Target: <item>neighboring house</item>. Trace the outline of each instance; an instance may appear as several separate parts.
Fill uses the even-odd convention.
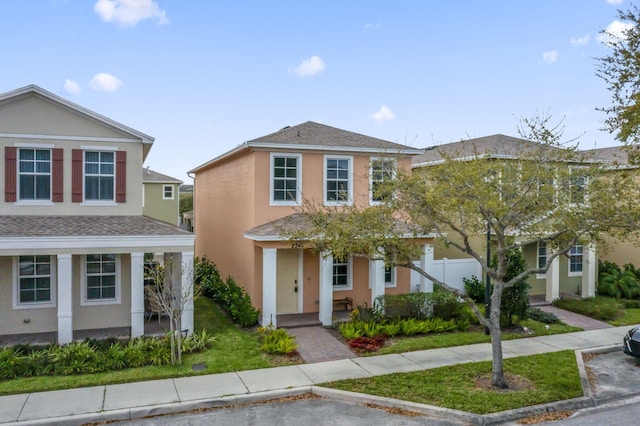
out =
[[[174,225],[179,225],[180,221],[179,206],[179,191],[182,181],[156,172],[147,167],[142,169],[143,195],[143,215],[161,220]]]
[[[561,293],[579,294],[583,297],[589,297],[595,295],[595,287],[597,268],[596,251],[594,247],[589,246],[575,245],[566,256],[558,257],[552,263],[547,273],[543,275],[530,276],[528,280],[530,287],[529,294],[533,296],[539,295],[550,301],[559,298]],[[520,153],[529,151],[534,152],[540,147],[538,143],[508,136],[497,134],[495,135],[435,146],[425,150],[424,154],[413,157],[413,170],[442,163],[445,157],[462,160],[477,158],[490,159],[517,160]],[[524,246],[523,251],[525,259],[530,267],[544,266],[546,262],[546,248],[543,243]],[[484,252],[485,237],[480,237],[475,241],[476,249],[480,253]],[[459,251],[451,251],[447,253],[453,258],[465,257]],[[548,149],[560,149],[558,148],[548,147]]]
[[[304,199],[321,203],[328,207],[356,203],[369,205],[381,202],[372,190],[378,183],[392,175],[396,167],[409,170],[412,156],[420,154],[422,150],[312,122],[306,122],[247,142],[193,169],[196,246],[196,256],[205,256],[216,263],[223,277],[230,275],[248,291],[253,303],[262,313],[261,324],[277,323],[277,314],[318,313],[319,319],[325,325],[331,325],[334,300],[350,298],[354,306],[366,304],[370,306],[376,297],[385,293],[406,293],[419,286],[411,282],[410,270],[403,268],[385,268],[384,262],[358,258],[338,259],[330,255],[324,256],[301,247],[295,247],[282,232],[283,227],[305,227],[304,219],[298,212]],[[422,264],[429,269],[434,256],[431,240],[425,240]],[[427,291],[427,283],[423,280],[420,288]],[[336,304],[336,308],[343,308],[345,304]]]
[[[191,289],[194,235],[167,223],[143,215],[142,198],[143,185],[141,167],[153,143],[153,138],[35,86],[31,85],[0,95],[0,163],[5,171],[0,174],[0,343],[5,336],[26,341],[56,341],[61,344],[85,337],[99,330],[110,335],[130,334],[133,338],[145,333],[143,277],[144,252],[163,253],[177,265],[173,275],[175,284]],[[193,330],[193,304],[188,300],[183,317],[184,329]]]

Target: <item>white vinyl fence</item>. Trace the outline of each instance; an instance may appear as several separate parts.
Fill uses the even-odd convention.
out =
[[[443,282],[450,286],[464,291],[464,287],[463,278],[470,278],[474,275],[482,281],[482,270],[480,264],[474,259],[450,259],[444,258],[440,260],[435,260],[429,264],[427,272]],[[420,284],[422,275],[412,269],[411,274],[411,292],[423,291]],[[414,264],[419,267],[420,263],[419,261]]]

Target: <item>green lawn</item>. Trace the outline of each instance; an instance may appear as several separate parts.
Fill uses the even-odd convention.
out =
[[[608,321],[610,324],[615,326],[634,325],[640,325],[640,308],[626,308],[623,313],[621,317],[615,320]]]
[[[321,385],[326,387],[387,397],[459,410],[480,414],[484,414],[578,397],[583,395],[574,353],[569,351],[508,359],[504,361],[505,371],[530,380],[531,388],[523,390],[505,391],[485,390],[476,385],[477,377],[491,375],[491,362],[470,363],[410,373],[401,373],[362,379],[347,380],[328,383]]]
[[[129,382],[177,377],[199,374],[208,374],[269,367],[277,365],[279,358],[269,356],[261,352],[258,338],[255,334],[242,329],[233,324],[222,310],[210,298],[200,297],[195,300],[194,327],[196,331],[206,329],[215,339],[210,349],[205,352],[183,356],[183,365],[178,367],[169,366],[151,366],[101,373],[67,376],[53,376],[22,378],[0,381],[0,395],[31,392]],[[202,363],[207,367],[204,371],[193,372],[192,365],[196,363]]]

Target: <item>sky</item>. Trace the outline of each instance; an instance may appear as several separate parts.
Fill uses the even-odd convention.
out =
[[[612,104],[605,82],[595,75],[596,59],[611,51],[599,33],[603,30],[618,31],[625,25],[617,21],[617,9],[628,10],[632,5],[629,0],[397,0],[213,1],[189,0],[1,0],[0,5],[0,93],[33,84],[155,138],[155,142],[144,166],[191,184],[187,171],[247,141],[309,120],[419,148],[500,133],[517,137],[520,119],[551,114],[553,123],[563,122],[565,139],[579,138],[580,147],[587,149],[618,145],[613,136],[602,130],[605,113],[595,110]]]

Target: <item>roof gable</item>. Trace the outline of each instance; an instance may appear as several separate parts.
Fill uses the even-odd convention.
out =
[[[150,169],[147,167],[142,169],[142,179],[143,183],[163,183],[182,184],[183,181],[157,172]]]

